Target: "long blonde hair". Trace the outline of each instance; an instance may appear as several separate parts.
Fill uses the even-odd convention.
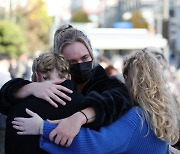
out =
[[[137,104],[143,109],[144,115],[149,127],[153,129],[156,136],[162,140],[166,141],[170,144],[174,144],[178,141],[179,137],[178,119],[176,107],[176,103],[173,97],[167,84],[166,78],[163,75],[163,71],[160,67],[160,64],[157,58],[149,51],[143,50],[141,51],[137,51],[133,53],[126,57],[124,61],[123,74],[125,78],[127,86],[132,97]]]

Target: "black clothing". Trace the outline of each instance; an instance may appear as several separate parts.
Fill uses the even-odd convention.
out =
[[[99,65],[93,69],[92,75],[90,80],[83,89],[81,93],[82,94],[86,96],[84,100],[83,99],[83,103],[94,108],[96,112],[96,118],[94,122],[88,124],[87,126],[91,128],[96,129],[104,125],[108,125],[115,121],[116,120],[123,114],[131,108],[133,103],[132,99],[129,94],[128,91],[123,83],[115,77],[111,77],[111,78],[107,75],[104,69]]]
[[[73,113],[77,112],[82,109],[81,100],[85,97],[79,93],[74,92],[69,96],[73,99],[64,106],[60,104],[58,108],[56,108],[49,104],[49,103],[42,99],[37,98],[33,96],[30,96],[20,101],[15,105],[13,105],[9,111],[8,118],[7,116],[5,139],[5,150],[6,154],[14,154],[12,153],[21,154],[32,154],[47,153],[39,148],[39,136],[37,135],[17,135],[17,130],[16,130],[12,127],[12,123],[11,123],[15,117],[30,117],[25,111],[26,107],[27,108],[40,115],[44,120],[46,119],[50,119],[54,120],[68,117],[72,115]],[[67,80],[63,83],[63,85],[73,90],[72,83],[72,82]]]
[[[99,127],[103,125],[107,125],[111,123],[117,119],[124,113],[129,109],[132,107],[132,100],[124,84],[117,79],[108,77],[104,69],[99,65],[93,69],[91,78],[84,88],[83,87],[82,93],[85,97],[81,102],[81,108],[92,107],[95,109],[96,113],[96,117],[95,121],[86,125],[86,126],[94,129],[98,129]],[[2,96],[0,103],[1,107],[1,112],[5,114],[8,114],[10,109],[12,105],[17,104],[18,104],[19,100],[13,96],[14,92],[23,86],[31,82],[21,79],[13,79],[4,85],[1,90]],[[38,109],[44,104],[49,104],[45,102],[44,101],[41,106],[38,101],[37,103],[36,103],[35,103],[34,107],[30,108],[32,111],[36,112],[41,116],[42,116],[41,112],[43,112],[43,111],[36,111],[33,109],[37,104],[39,105]],[[52,119],[52,114],[49,114],[50,117],[46,116],[50,119]],[[48,112],[49,111],[44,111],[44,113],[44,114]],[[56,113],[52,112],[55,117]],[[6,139],[8,134],[6,132]],[[19,107],[15,107],[18,109],[19,111]],[[32,100],[29,104],[33,102]]]

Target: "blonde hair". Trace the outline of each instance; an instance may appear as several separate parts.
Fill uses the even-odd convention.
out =
[[[32,73],[33,71],[32,77],[32,81],[36,81],[35,72],[46,73],[47,73],[47,78],[50,78],[50,73],[55,67],[58,71],[60,76],[63,77],[69,73],[69,64],[65,58],[64,59],[63,55],[57,54],[52,52],[48,52],[46,53],[41,53],[43,54],[39,55],[39,57],[34,59],[32,67]]]
[[[62,55],[62,52],[63,48],[67,45],[78,41],[79,42],[83,43],[85,45],[89,52],[91,57],[92,57],[93,60],[93,56],[91,44],[87,36],[81,31],[77,29],[70,25],[61,25],[56,31],[54,35],[54,43],[53,50],[57,53],[61,53]]]
[[[178,118],[176,112],[176,103],[171,93],[166,80],[159,65],[160,64],[157,58],[149,51],[144,50],[142,51],[137,51],[131,54],[125,58],[124,63],[123,70],[123,74],[126,79],[127,86],[129,91],[133,98],[135,103],[143,109],[144,115],[149,127],[153,129],[156,136],[162,140],[166,141],[170,144],[174,144],[178,141],[179,137]]]

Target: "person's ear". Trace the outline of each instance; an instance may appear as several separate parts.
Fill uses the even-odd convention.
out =
[[[36,82],[42,82],[41,73],[40,73],[36,71],[35,74]]]
[[[66,76],[66,79],[71,80],[71,74],[69,72]]]
[[[124,75],[124,80],[127,81],[127,75]]]

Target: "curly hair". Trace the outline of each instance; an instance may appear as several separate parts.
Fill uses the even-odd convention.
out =
[[[54,43],[53,50],[57,53],[58,53],[62,54],[63,48],[67,45],[73,43],[77,41],[83,43],[85,45],[89,52],[93,60],[93,58],[92,49],[90,41],[86,35],[81,31],[75,28],[71,25],[67,24],[68,25],[64,24],[66,25],[61,25],[56,31],[54,35]]]
[[[32,81],[36,81],[35,74],[36,70],[38,72],[45,73],[47,74],[47,78],[50,78],[50,74],[53,69],[56,68],[58,70],[60,77],[64,78],[69,72],[69,64],[66,59],[65,59],[63,55],[57,54],[52,52],[48,52],[46,53],[41,53],[43,54],[39,55],[39,57],[34,59],[32,67],[32,73],[33,71],[32,77]]]
[[[144,117],[148,124],[149,128],[153,129],[156,136],[162,140],[166,141],[170,144],[174,144],[178,141],[179,137],[178,119],[176,106],[176,102],[173,97],[168,86],[166,79],[163,75],[163,71],[157,58],[149,51],[144,50],[140,51],[136,51],[128,56],[124,59],[123,70],[123,75],[125,79],[127,88],[128,88],[130,93],[136,104],[142,108],[144,113]]]

